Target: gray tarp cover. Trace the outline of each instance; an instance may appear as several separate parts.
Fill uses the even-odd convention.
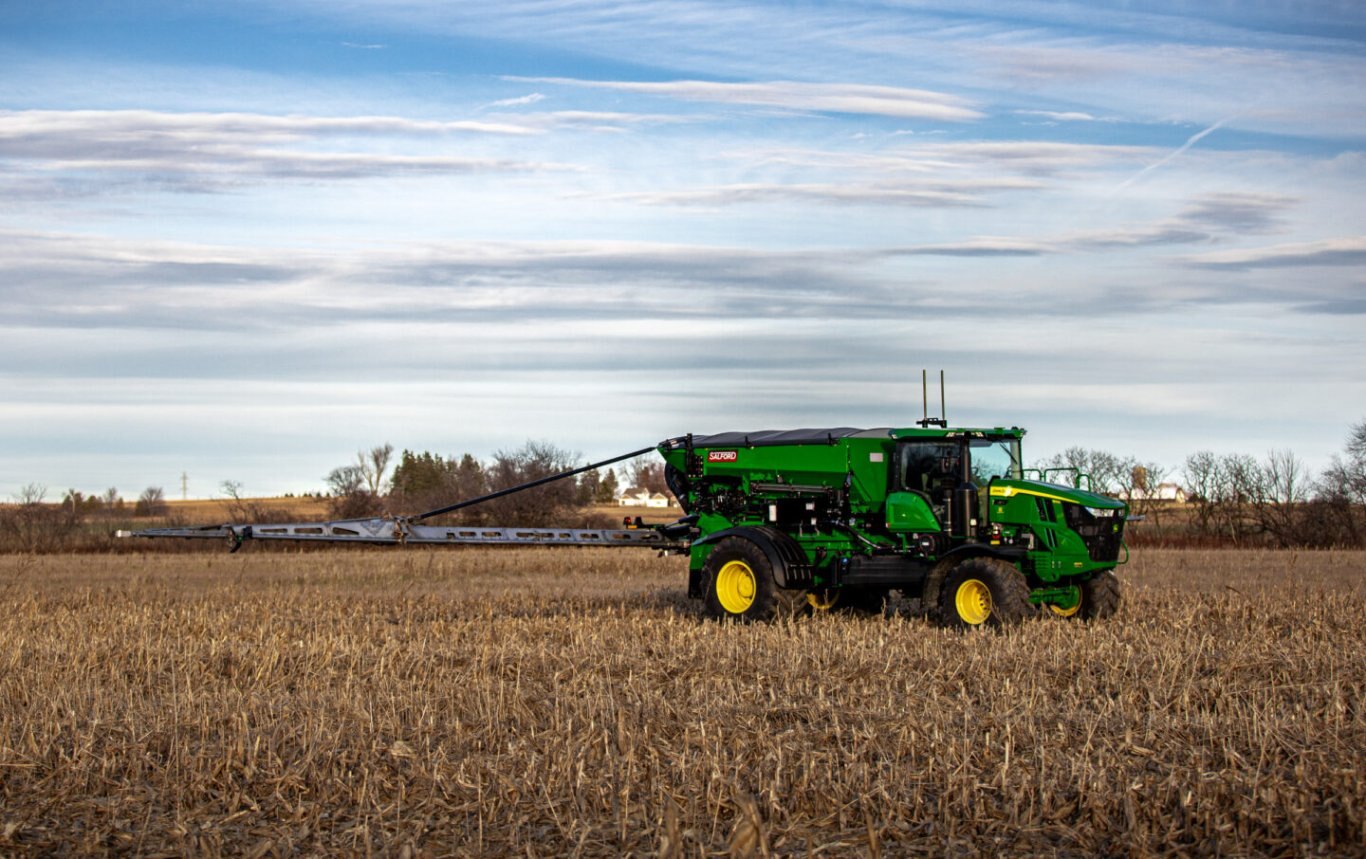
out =
[[[693,446],[706,448],[725,447],[745,447],[800,444],[828,444],[835,440],[852,437],[885,438],[889,436],[889,429],[864,429],[845,427],[832,428],[814,428],[776,431],[772,430],[749,432],[729,432],[693,437]]]

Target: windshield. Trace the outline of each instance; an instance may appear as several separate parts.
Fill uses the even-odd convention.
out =
[[[1021,477],[1021,462],[1020,443],[1018,439],[997,440],[975,439],[970,442],[971,450],[971,469],[974,482],[983,487],[993,478],[997,477],[1017,479]]]

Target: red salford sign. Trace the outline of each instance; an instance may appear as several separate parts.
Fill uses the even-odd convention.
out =
[[[707,459],[708,462],[736,462],[738,458],[738,453],[734,450],[714,450],[708,452]]]

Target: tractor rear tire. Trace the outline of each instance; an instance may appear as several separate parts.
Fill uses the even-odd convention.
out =
[[[999,626],[1017,623],[1035,615],[1037,611],[1030,601],[1028,584],[1018,568],[1003,560],[987,557],[974,557],[963,561],[950,570],[939,592],[938,620],[942,625],[963,629],[970,629],[986,625]]]
[[[1121,602],[1121,585],[1113,570],[1107,570],[1097,574],[1091,579],[1081,585],[1081,599],[1079,617],[1084,620],[1104,619],[1113,616],[1117,611]]]
[[[755,543],[742,537],[731,536],[723,539],[709,555],[703,569],[703,581],[705,585],[704,611],[710,617],[746,622],[765,621],[792,616],[805,604],[805,592],[780,588],[777,583],[773,566],[765,552]]]

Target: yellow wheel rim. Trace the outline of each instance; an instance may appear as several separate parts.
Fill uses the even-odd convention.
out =
[[[745,561],[736,560],[725,563],[717,574],[715,588],[718,601],[725,610],[732,614],[742,614],[753,605],[757,591],[757,580],[753,571]]]
[[[961,583],[955,595],[955,603],[959,617],[968,625],[979,625],[985,622],[991,614],[992,602],[990,590],[985,583],[976,579],[968,579]]]
[[[812,591],[808,593],[806,598],[809,605],[814,609],[818,611],[828,611],[835,607],[839,601],[839,590],[826,590],[819,592]]]
[[[1081,605],[1079,601],[1070,608],[1063,608],[1053,604],[1048,604],[1048,607],[1053,614],[1059,617],[1071,617],[1075,615],[1080,611]]]

